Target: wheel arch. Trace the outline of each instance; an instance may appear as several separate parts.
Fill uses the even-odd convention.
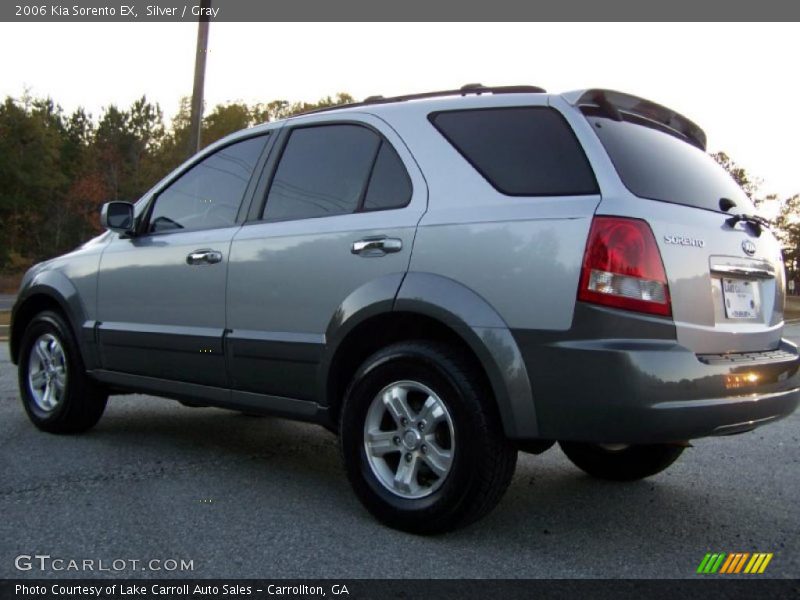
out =
[[[456,345],[470,357],[494,395],[506,435],[512,439],[528,439],[537,437],[538,431],[534,404],[527,372],[521,353],[510,331],[496,311],[479,295],[456,281],[437,275],[425,273],[409,273],[396,279],[383,278],[383,286],[372,285],[371,293],[360,292],[358,302],[351,296],[347,309],[340,307],[330,325],[326,337],[327,350],[320,369],[320,397],[327,406],[330,424],[337,423],[339,408],[348,384],[356,370],[369,355],[390,343],[410,339],[431,339]],[[386,292],[394,286],[395,295],[387,297]],[[384,293],[377,293],[382,286]]]
[[[21,341],[28,324],[36,315],[45,310],[52,310],[61,314],[67,321],[77,342],[85,361],[89,358],[86,341],[81,334],[86,322],[86,314],[77,290],[66,276],[57,271],[45,271],[38,274],[21,292],[12,312],[9,343],[12,362],[18,365]]]

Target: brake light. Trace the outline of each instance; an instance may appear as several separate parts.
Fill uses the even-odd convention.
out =
[[[617,217],[595,217],[591,227],[583,262],[578,299],[587,302],[629,310],[665,316],[671,316],[671,305],[666,275],[654,235],[648,224],[641,220]]]

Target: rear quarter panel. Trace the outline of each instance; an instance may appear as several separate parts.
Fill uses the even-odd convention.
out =
[[[425,174],[430,196],[428,209],[419,224],[410,266],[411,272],[426,272],[454,279],[479,295],[497,311],[510,329],[566,330],[571,326],[581,265],[591,219],[600,201],[600,195],[548,197],[510,197],[495,190],[428,121],[428,114],[441,110],[506,106],[544,106],[551,100],[548,96],[537,94],[465,98],[396,109],[385,107],[384,113],[409,146]],[[576,130],[580,140],[586,135]],[[591,154],[587,149],[587,157],[593,162]],[[486,324],[469,323],[474,327]]]

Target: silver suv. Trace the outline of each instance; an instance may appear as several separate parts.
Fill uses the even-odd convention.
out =
[[[153,187],[136,205],[114,201],[103,206],[104,233],[71,253],[37,265],[24,278],[13,315],[10,345],[25,409],[36,427],[49,432],[79,432],[96,424],[111,393],[143,392],[173,398],[192,406],[213,406],[312,421],[338,432],[347,475],[365,507],[389,526],[420,533],[442,532],[476,520],[497,505],[512,477],[518,450],[541,453],[557,442],[572,462],[594,477],[629,481],[659,473],[677,459],[692,438],[745,432],[790,414],[798,406],[798,350],[783,338],[784,272],[779,245],[742,190],[705,152],[704,132],[686,117],[645,99],[602,89],[551,95],[533,86],[490,88],[474,85],[457,90],[393,98],[372,97],[362,103],[313,113],[241,131],[207,148]]]

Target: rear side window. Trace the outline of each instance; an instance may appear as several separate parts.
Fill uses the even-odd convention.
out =
[[[518,196],[549,196],[599,194],[595,177],[581,146],[568,124],[558,112],[546,107],[512,107],[507,108],[462,110],[434,113],[429,119],[442,134],[491,185],[504,194]]]
[[[591,107],[582,109],[609,156],[625,186],[634,194],[640,197],[718,211],[720,198],[727,198],[734,201],[740,211],[750,212],[754,209],[749,199],[728,173],[705,152],[663,129],[659,125],[623,113],[624,121],[617,121],[602,115]]]
[[[376,210],[398,208],[407,205],[410,200],[412,191],[411,184],[405,168],[396,152],[389,143],[383,141],[376,159],[364,202],[363,210]]]
[[[297,128],[291,132],[271,184],[266,203],[264,218],[271,221],[302,219],[347,214],[363,210],[380,210],[405,206],[411,197],[411,186],[405,168],[391,145],[369,128],[351,124],[336,124]]]

